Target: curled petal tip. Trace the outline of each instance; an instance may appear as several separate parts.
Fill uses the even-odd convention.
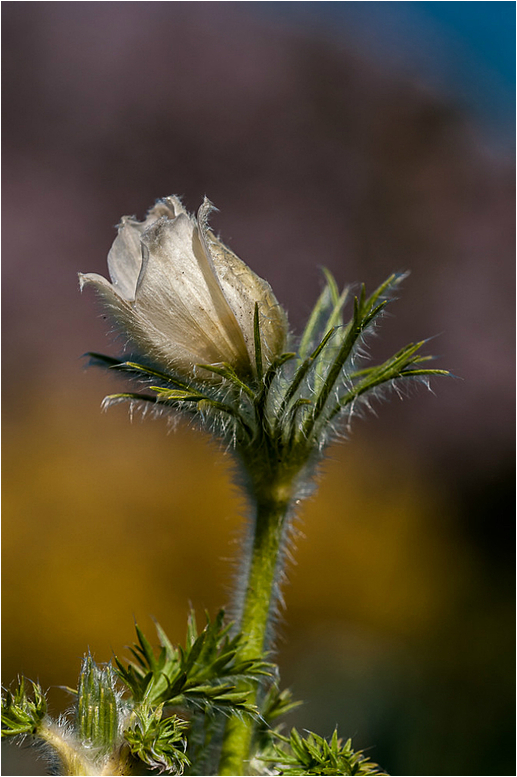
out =
[[[205,193],[203,201],[203,206],[209,207],[210,211],[214,211],[219,212],[219,210],[215,205],[208,197]]]
[[[219,211],[205,195],[203,202],[199,208],[197,214],[197,221],[199,225],[202,230],[206,230],[210,227],[208,225],[208,221],[210,213]]]

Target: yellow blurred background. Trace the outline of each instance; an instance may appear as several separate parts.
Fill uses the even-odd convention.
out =
[[[231,600],[230,592],[239,557],[239,539],[245,534],[246,507],[231,478],[231,459],[206,437],[182,423],[168,434],[166,419],[129,419],[126,407],[100,413],[97,390],[107,384],[105,373],[90,371],[78,407],[75,393],[58,387],[43,401],[30,402],[27,413],[6,423],[4,450],[4,677],[9,678],[20,672],[48,687],[53,710],[64,710],[71,701],[60,685],[75,686],[82,654],[89,648],[97,661],[109,661],[113,653],[122,656],[133,637],[135,619],[154,643],[154,617],[175,641],[183,641],[189,602],[202,620],[205,608],[212,615]],[[494,691],[508,677],[503,662],[491,660],[495,652],[502,660],[513,635],[508,602],[494,600],[482,558],[457,530],[456,507],[448,493],[396,440],[378,444],[372,422],[367,435],[358,430],[350,444],[331,447],[316,494],[300,507],[294,566],[290,565],[277,649],[283,679],[306,704],[290,721],[330,734],[336,721],[342,734],[354,734],[358,746],[371,747],[377,759],[384,748],[389,758],[396,727],[391,716],[409,701],[414,708],[404,724],[418,729],[398,744],[401,764],[432,758],[435,742],[449,736],[441,716],[475,717],[470,692],[487,692],[495,713],[505,703]],[[456,685],[463,682],[470,693],[458,695]]]

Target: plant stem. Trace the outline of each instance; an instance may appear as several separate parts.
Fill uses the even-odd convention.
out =
[[[36,735],[55,750],[61,763],[62,770],[60,773],[66,775],[93,775],[97,773],[93,762],[82,754],[79,748],[74,740],[64,735],[55,724],[49,721],[41,724],[37,730]]]
[[[285,521],[290,507],[291,483],[285,484],[270,484],[262,490],[256,501],[256,510],[250,559],[241,618],[239,627],[245,637],[239,654],[242,661],[262,656],[267,648],[269,624],[273,613],[285,530]],[[249,758],[254,722],[251,718],[240,719],[232,716],[228,721],[223,742],[219,771],[219,775],[244,775],[246,764]],[[247,685],[250,690],[249,702],[256,703],[258,690],[258,681]]]

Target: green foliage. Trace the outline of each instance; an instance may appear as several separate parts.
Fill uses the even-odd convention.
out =
[[[46,715],[46,700],[39,686],[32,682],[32,698],[27,694],[24,679],[5,693],[2,704],[3,736],[30,735],[45,740],[58,754],[65,774],[133,774],[150,768],[171,774],[242,774],[248,767],[258,773],[286,775],[367,775],[384,773],[360,751],[354,752],[349,739],[344,745],[335,732],[330,741],[309,732],[304,738],[293,728],[288,738],[281,733],[279,718],[297,706],[289,692],[272,685],[266,694],[258,683],[275,676],[275,667],[265,661],[267,627],[278,591],[278,564],[293,503],[310,477],[309,465],[360,405],[382,390],[450,373],[427,366],[431,357],[420,354],[426,340],[409,344],[379,365],[366,365],[365,343],[404,276],[393,274],[368,297],[364,285],[353,299],[348,321],[343,317],[350,290],[340,292],[332,275],[325,270],[326,283],[299,341],[297,352],[286,350],[269,363],[260,325],[259,306],[255,306],[253,333],[254,369],[239,375],[229,363],[198,364],[186,378],[160,371],[154,365],[89,353],[92,363],[123,373],[142,384],[148,393],[126,392],[107,396],[105,404],[121,401],[143,404],[159,412],[171,409],[187,415],[235,448],[246,473],[246,486],[257,507],[254,543],[258,572],[249,575],[242,620],[244,635],[225,623],[223,610],[199,632],[193,613],[189,617],[185,647],[175,646],[157,624],[159,648],[156,652],[137,624],[137,636],[128,663],[115,658],[115,667],[97,665],[89,655],[84,659],[79,679],[73,725],[62,719],[54,724]],[[250,605],[252,623],[246,622],[246,600]],[[231,719],[223,735],[225,718]]]
[[[132,754],[148,766],[170,774],[182,774],[189,761],[185,753],[186,746],[185,731],[189,724],[174,715],[163,718],[163,703],[156,707],[146,702],[139,705],[135,710],[131,718],[131,726],[124,731],[124,736],[130,747]]]
[[[293,700],[292,694],[289,689],[280,690],[277,685],[273,685],[263,701],[261,712],[261,717],[265,725],[269,728],[279,718],[290,712],[294,709],[302,705],[302,702]]]
[[[309,319],[310,331],[303,334],[302,341],[306,343],[305,348],[312,344],[315,351],[300,365],[299,370],[309,367],[302,394],[312,399],[313,406],[305,415],[301,430],[294,433],[295,439],[321,446],[333,432],[332,420],[345,410],[350,417],[354,400],[377,389],[383,384],[387,386],[404,379],[434,375],[448,375],[447,371],[422,368],[410,370],[416,364],[420,365],[430,359],[415,354],[426,341],[407,346],[381,365],[363,370],[357,370],[355,365],[367,357],[360,349],[365,337],[376,325],[391,295],[403,279],[402,275],[393,274],[368,297],[363,284],[359,296],[354,297],[352,317],[346,325],[327,330],[323,339]],[[319,318],[326,313],[328,322],[333,324],[340,320],[345,292],[338,298],[330,292],[335,283],[327,272],[328,308],[321,297],[316,306]],[[306,363],[311,359],[315,362],[315,366]]]
[[[157,657],[151,645],[138,626],[136,626],[138,641],[130,649],[134,660],[125,665],[116,658],[118,676],[131,691],[135,703],[145,701],[155,705],[163,703],[176,707],[200,707],[206,709],[227,711],[237,714],[257,714],[257,708],[248,702],[248,692],[236,689],[236,682],[245,679],[253,679],[270,674],[271,666],[260,659],[244,660],[239,659],[239,649],[243,635],[229,636],[231,625],[224,625],[224,611],[221,610],[212,623],[207,615],[207,623],[202,632],[198,634],[194,613],[189,616],[186,644],[185,648],[173,646],[161,627],[156,625],[161,649]]]
[[[275,741],[276,735],[280,732],[280,728],[273,728],[273,725],[277,723],[279,718],[284,716],[294,709],[300,706],[302,702],[293,700],[292,694],[289,689],[280,690],[278,686],[274,684],[265,696],[261,705],[261,716],[257,723],[255,728],[252,749],[254,752],[263,754],[269,751]]]
[[[343,745],[335,730],[330,742],[314,733],[309,733],[303,738],[293,727],[289,737],[277,736],[281,744],[274,745],[274,757],[263,759],[269,762],[274,762],[275,773],[282,775],[386,775],[380,769],[365,756],[362,751],[353,751],[350,738]]]
[[[299,347],[299,357],[302,362],[316,346],[316,342],[321,332],[327,332],[338,326],[342,326],[342,311],[350,290],[346,286],[340,296],[336,281],[329,271],[323,268],[326,284],[311,313],[302,335]]]
[[[157,409],[174,409],[192,416],[239,450],[248,470],[253,470],[257,460],[271,459],[290,471],[298,469],[330,440],[340,419],[349,420],[358,407],[381,389],[450,374],[445,370],[428,367],[431,357],[419,354],[426,341],[411,343],[377,366],[360,367],[367,357],[364,348],[365,337],[376,327],[387,304],[405,276],[394,273],[368,297],[364,285],[353,299],[351,318],[344,324],[343,312],[350,295],[347,287],[340,294],[335,280],[329,271],[324,270],[326,282],[299,341],[298,351],[281,354],[267,369],[263,369],[263,347],[257,308],[254,319],[254,341],[257,378],[238,376],[230,364],[200,365],[190,380],[180,379],[134,361],[121,361],[97,354],[89,354],[92,362],[130,375],[144,382],[155,395],[135,392],[114,394],[106,398],[106,404],[125,400],[152,405]]]
[[[111,665],[98,666],[89,654],[83,660],[78,687],[75,716],[75,728],[79,735],[81,742],[86,743],[106,753],[112,746],[117,737],[120,712],[120,700],[115,687],[115,678]]]
[[[2,737],[30,734],[35,734],[46,714],[47,705],[45,696],[37,683],[31,682],[33,698],[28,696],[25,685],[25,678],[19,678],[14,690],[6,689],[2,697]]]
[[[32,699],[27,693],[25,679],[21,679],[13,690],[5,691],[2,708],[3,736],[32,735],[54,748],[66,774],[139,774],[145,767],[168,774],[216,774],[221,744],[222,723],[227,715],[247,716],[254,728],[251,755],[254,773],[270,773],[270,764],[278,774],[337,775],[383,774],[360,752],[353,752],[350,741],[343,746],[335,733],[330,743],[313,733],[303,739],[293,728],[289,738],[282,736],[280,727],[274,728],[280,718],[298,705],[287,690],[280,691],[274,683],[260,703],[260,710],[248,702],[248,691],[235,689],[236,682],[274,675],[274,666],[261,660],[240,660],[238,656],[242,635],[229,636],[230,625],[224,625],[222,610],[212,623],[208,617],[205,628],[199,634],[193,612],[189,616],[185,648],[173,646],[161,627],[156,625],[161,648],[157,656],[141,630],[136,626],[138,641],[131,649],[135,661],[125,667],[119,660],[115,671],[108,665],[98,666],[89,654],[84,658],[78,682],[73,727],[63,721],[54,724],[46,715],[46,700],[38,684],[32,683]],[[116,685],[117,673],[131,694],[124,700]],[[177,711],[185,709],[184,717]]]

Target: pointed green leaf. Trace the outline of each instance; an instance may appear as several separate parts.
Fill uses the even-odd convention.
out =
[[[259,310],[258,303],[255,303],[254,316],[254,337],[255,359],[256,370],[259,383],[262,383],[263,373],[262,348],[260,327]]]
[[[197,364],[197,367],[207,370],[224,378],[231,382],[252,399],[255,400],[255,394],[252,389],[239,379],[231,365],[222,363],[221,365]]]

